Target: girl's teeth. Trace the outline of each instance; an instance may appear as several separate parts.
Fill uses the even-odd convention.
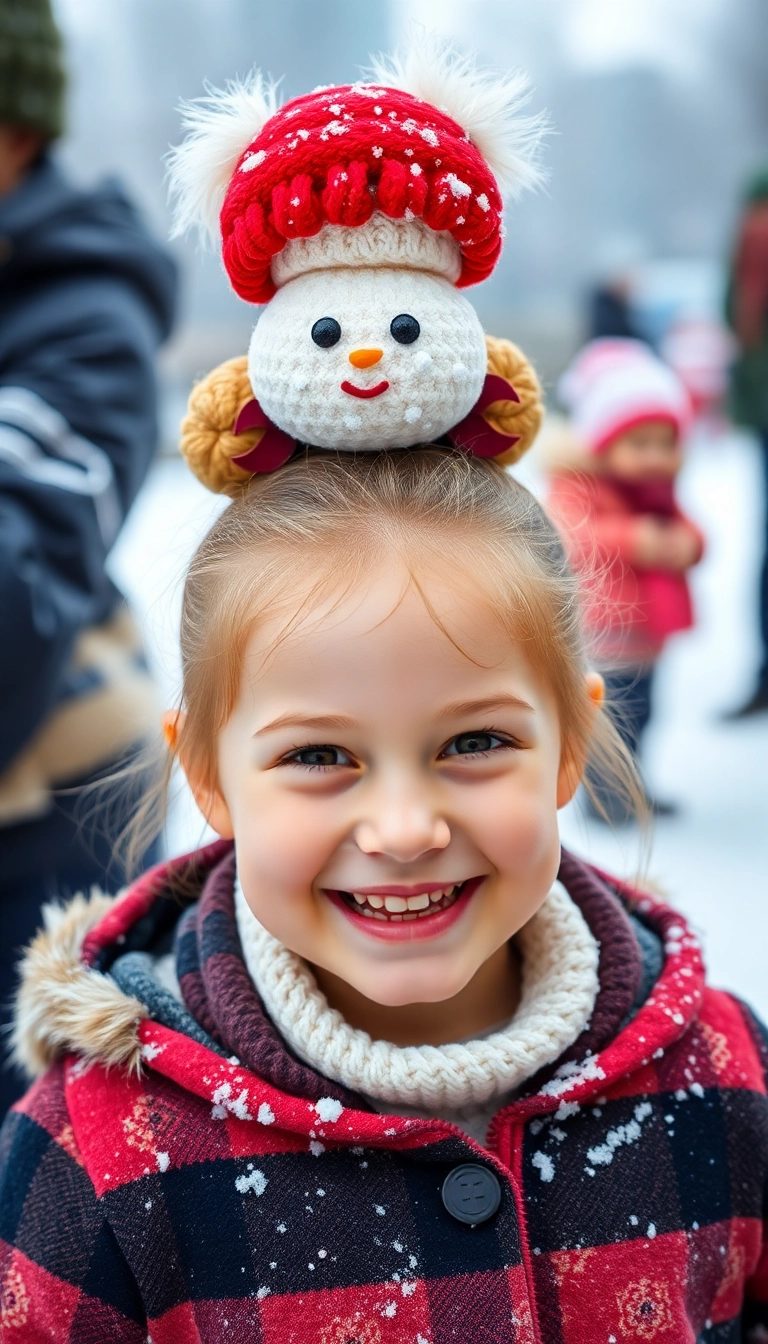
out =
[[[387,895],[384,899],[384,907],[391,913],[402,913],[408,909],[408,903],[403,897]]]
[[[409,912],[415,912],[429,908],[430,900],[428,893],[421,893],[421,894],[407,898],[407,907]]]
[[[444,909],[449,908],[458,897],[462,884],[458,883],[432,893],[421,893],[407,898],[391,895],[383,897],[379,895],[365,895],[355,892],[350,893],[359,912],[366,917],[398,922],[424,917],[439,905]]]

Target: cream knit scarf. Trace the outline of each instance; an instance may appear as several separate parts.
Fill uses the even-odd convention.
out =
[[[551,1063],[578,1037],[590,1018],[598,991],[598,946],[581,913],[560,883],[556,881],[538,912],[515,937],[522,959],[522,993],[519,1007],[507,1025],[483,1038],[436,1047],[431,1045],[400,1047],[352,1027],[327,1001],[307,963],[287,949],[262,927],[250,910],[237,881],[235,891],[235,912],[246,966],[270,1017],[289,1046],[308,1065],[353,1091],[364,1094],[377,1109],[404,1109],[433,1116],[470,1113],[516,1088],[546,1064]]]

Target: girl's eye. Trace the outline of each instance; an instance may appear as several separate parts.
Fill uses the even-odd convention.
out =
[[[295,764],[311,768],[326,768],[338,766],[348,766],[352,764],[351,758],[347,754],[337,747],[328,745],[312,745],[295,751],[283,760],[285,764]]]
[[[458,735],[449,742],[442,752],[443,756],[482,754],[510,745],[507,741],[489,732],[473,732]]]
[[[406,313],[393,317],[390,327],[391,336],[399,343],[407,345],[416,341],[420,334],[420,325],[416,318]]]
[[[319,347],[328,348],[336,344],[341,338],[341,326],[335,318],[325,316],[317,320],[312,327],[311,332],[312,339]]]

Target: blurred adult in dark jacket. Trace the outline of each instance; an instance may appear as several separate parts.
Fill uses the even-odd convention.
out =
[[[157,722],[153,688],[125,602],[104,570],[107,556],[150,465],[156,444],[155,352],[171,327],[176,284],[173,263],[150,236],[119,188],[110,182],[87,192],[71,186],[49,155],[50,145],[61,132],[65,78],[60,41],[47,0],[0,0],[0,620],[0,1015],[12,994],[15,953],[33,934],[44,898],[97,884],[114,888],[125,880],[103,827],[81,825],[82,784],[118,765],[144,741]],[[17,1093],[15,1078],[0,1068],[0,1115]]]
[[[641,339],[631,313],[629,282],[621,278],[597,284],[588,296],[588,339],[611,338]]]
[[[735,719],[745,718],[768,710],[768,167],[751,182],[747,193],[736,241],[727,290],[726,315],[740,348],[731,373],[731,412],[736,423],[754,430],[759,438],[765,485],[764,541],[759,594],[759,617],[762,652],[756,684],[748,700],[728,717]]]

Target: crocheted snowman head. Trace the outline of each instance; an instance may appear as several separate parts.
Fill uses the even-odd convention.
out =
[[[526,82],[519,76],[495,79],[480,74],[469,61],[431,42],[401,61],[377,65],[374,82],[322,88],[277,107],[275,91],[258,74],[185,108],[187,139],[171,156],[171,179],[178,203],[177,233],[196,222],[220,230],[224,266],[239,297],[264,306],[251,340],[247,368],[259,416],[247,423],[277,426],[289,439],[327,448],[355,450],[404,447],[437,439],[469,416],[482,394],[487,370],[486,343],[479,320],[460,290],[487,277],[496,265],[502,243],[502,188],[511,195],[537,180],[536,151],[542,128],[540,120],[519,115]]]

